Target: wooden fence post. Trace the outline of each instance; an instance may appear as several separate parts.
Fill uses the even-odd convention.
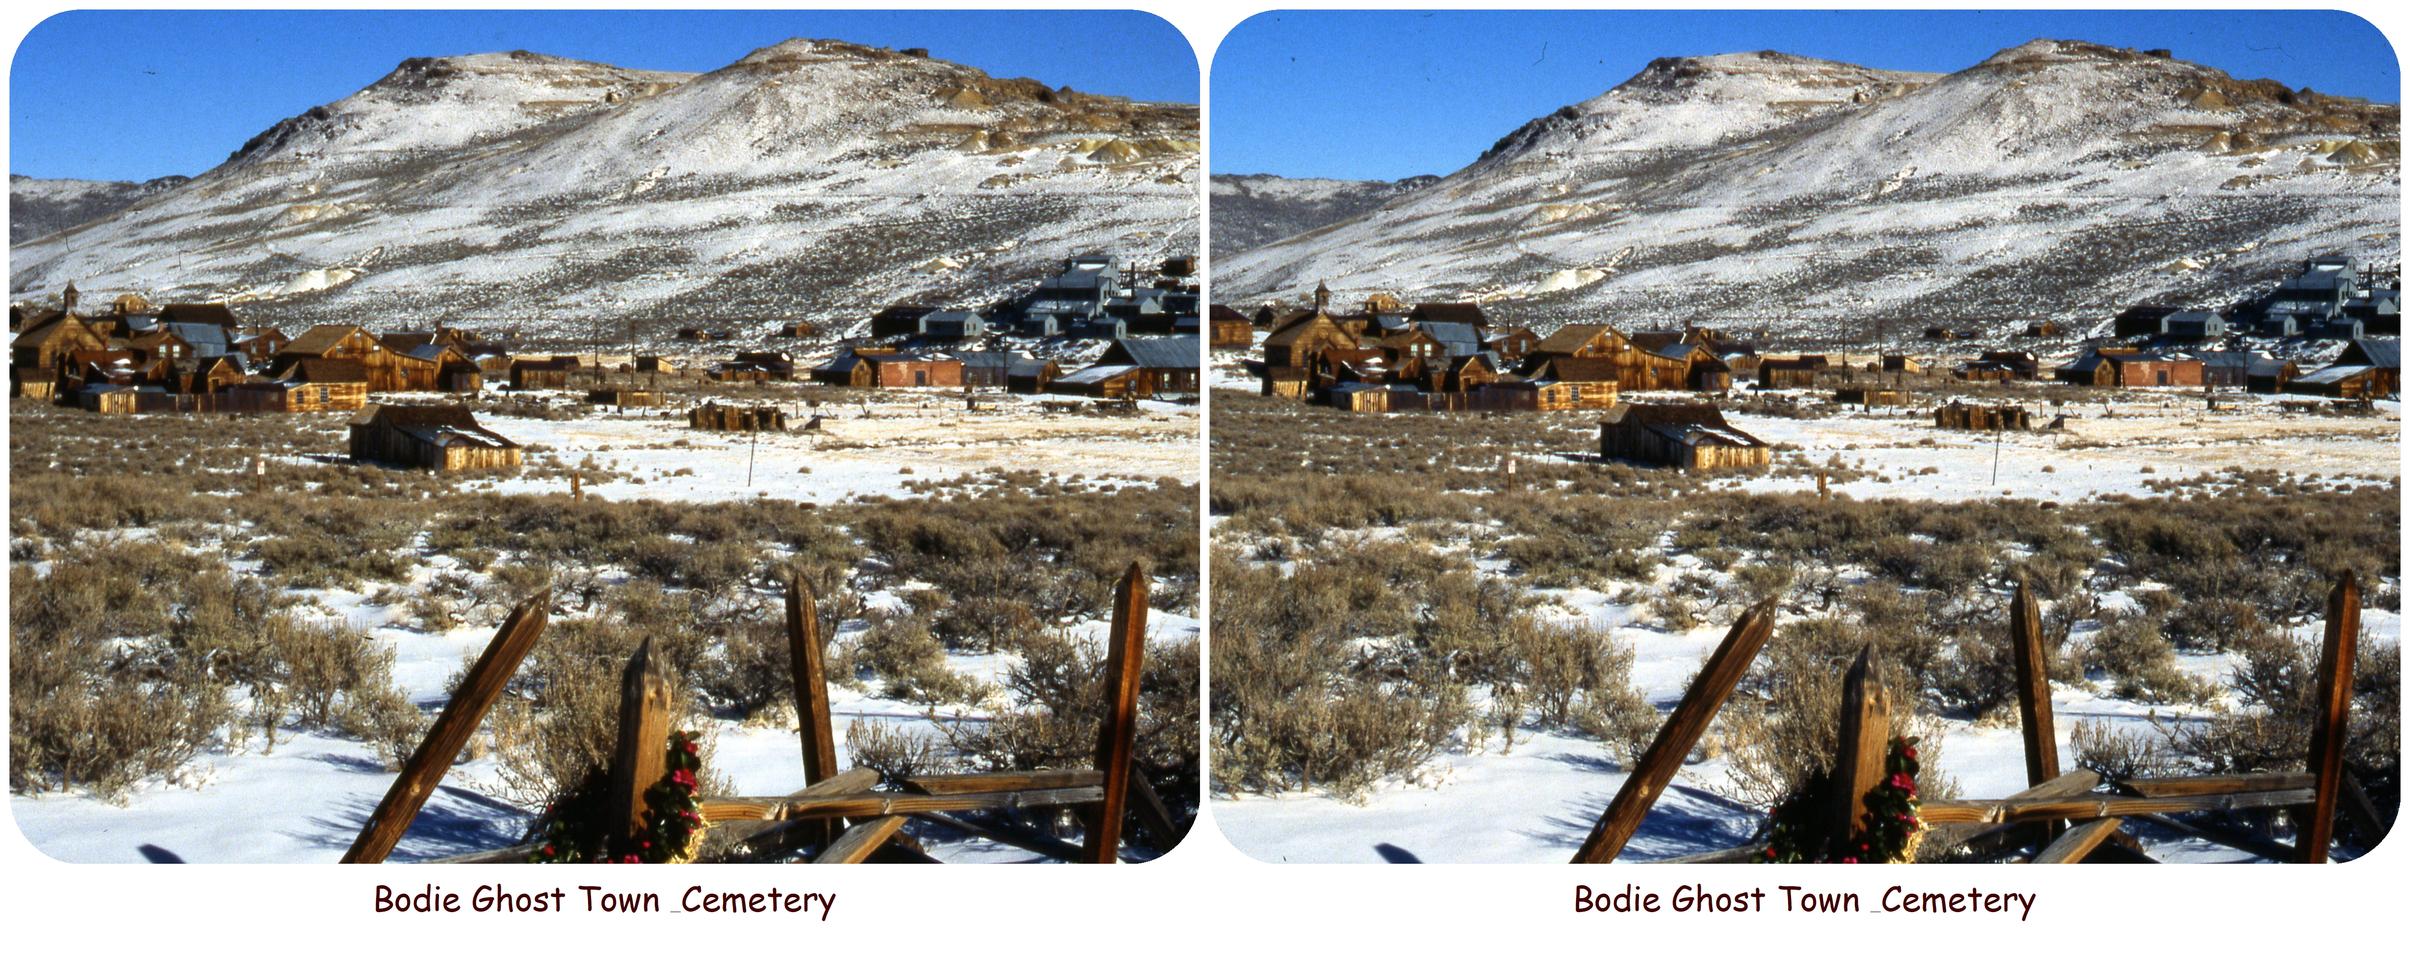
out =
[[[1661,790],[1667,785],[1771,634],[1776,600],[1768,598],[1743,613],[1711,656],[1653,741],[1633,767],[1620,790],[1573,859],[1577,863],[1604,863],[1613,861],[1633,835]]]
[[[825,657],[815,599],[800,570],[791,577],[786,599],[786,626],[790,649],[790,661],[806,785],[819,782],[838,773],[825,673]]]
[[[611,772],[609,823],[619,824],[626,837],[641,836],[649,806],[643,794],[663,777],[666,761],[671,686],[660,664],[654,659],[651,639],[642,642],[623,672],[617,742]]]
[[[1098,768],[1104,778],[1103,798],[1086,834],[1082,852],[1086,863],[1111,863],[1117,861],[1122,825],[1128,802],[1133,763],[1140,676],[1142,672],[1148,603],[1148,577],[1139,564],[1133,561],[1117,587],[1105,669],[1108,697],[1096,755]]]
[[[551,593],[548,588],[522,602],[513,610],[467,674],[341,860],[346,863],[377,863],[389,855],[438,783],[473,734],[547,624]]]
[[[2315,777],[2314,798],[2308,819],[2299,831],[2295,850],[2301,863],[2324,863],[2332,837],[2343,774],[2343,743],[2347,735],[2359,625],[2360,597],[2355,575],[2347,570],[2330,593],[2325,613],[2325,636],[2319,667],[2315,704],[2319,712],[2313,719],[2308,770]]]
[[[1884,781],[1890,739],[1888,694],[1874,675],[1871,646],[1863,647],[1844,679],[1839,726],[1839,750],[1834,776],[1838,793],[1832,799],[1833,835],[1844,842],[1856,832],[1866,812],[1865,795]]]
[[[2029,787],[2059,777],[2060,771],[2047,662],[2038,603],[2026,583],[2019,582],[2011,608],[2010,640],[2017,677],[2017,689]]]

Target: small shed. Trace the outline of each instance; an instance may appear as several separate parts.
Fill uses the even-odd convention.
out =
[[[662,405],[664,400],[663,394],[657,391],[625,388],[603,388],[588,391],[586,398],[589,403],[601,405],[624,407],[654,407]]]
[[[350,454],[354,460],[449,472],[480,470],[511,470],[522,466],[522,450],[518,444],[479,425],[466,406],[379,404],[366,409],[350,423]]]
[[[707,402],[689,411],[689,424],[692,429],[740,432],[784,432],[787,428],[785,411],[775,406],[745,406],[721,405],[716,402]]]
[[[1731,426],[1713,404],[1698,404],[1622,404],[1610,410],[1600,422],[1600,449],[1602,457],[1676,467],[1685,471],[1702,471],[1763,468],[1771,464],[1771,445]]]
[[[1958,400],[1937,408],[1935,412],[1935,424],[1938,429],[1987,432],[2031,429],[2031,414],[2024,407],[2012,404],[1994,405],[1967,404]]]
[[[1056,378],[1048,389],[1054,393],[1082,395],[1105,399],[1142,399],[1152,396],[1153,378],[1140,366],[1126,364],[1096,364]]]

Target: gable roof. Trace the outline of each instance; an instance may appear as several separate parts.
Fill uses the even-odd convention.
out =
[[[1538,342],[1532,349],[1532,353],[1571,353],[1581,348],[1602,334],[1620,337],[1620,333],[1607,324],[1568,323],[1560,327]]]
[[[1199,339],[1193,335],[1155,338],[1121,338],[1115,340],[1104,356],[1108,358],[1126,359],[1138,366],[1148,369],[1171,369],[1192,370],[1200,368]]]
[[[377,404],[366,408],[350,422],[354,426],[374,426],[397,430],[436,446],[469,445],[507,449],[519,447],[516,443],[479,425],[474,416],[465,406],[422,404]]]
[[[239,326],[238,320],[228,305],[221,303],[171,303],[160,307],[156,312],[160,323],[184,323],[205,324],[226,328]]]
[[[1409,314],[1416,320],[1427,324],[1435,322],[1458,323],[1476,327],[1487,326],[1489,321],[1479,304],[1468,302],[1432,302],[1417,304]]]
[[[365,333],[364,329],[354,324],[318,324],[285,344],[277,351],[282,354],[321,356],[341,346],[344,340],[357,333]]]
[[[1470,323],[1458,321],[1427,321],[1421,324],[1421,329],[1445,346],[1450,356],[1460,357],[1480,352],[1482,340],[1478,328]]]
[[[2383,369],[2399,370],[2400,341],[2392,339],[2361,339],[2353,339],[2337,362],[2347,359]]]
[[[1699,403],[1675,404],[1621,404],[1609,410],[1601,420],[1602,427],[1620,427],[1650,431],[1678,442],[1694,445],[1709,444],[1749,447],[1767,446],[1765,442],[1730,425],[1715,405]]]

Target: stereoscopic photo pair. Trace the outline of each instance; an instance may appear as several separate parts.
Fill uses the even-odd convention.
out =
[[[1181,31],[1143,11],[76,12],[42,21],[18,46],[11,72],[10,814],[32,846],[62,862],[1124,862],[1156,859],[1199,831],[1265,862],[2232,862],[2354,859],[2385,837],[2400,801],[2399,60],[2376,27],[2334,12],[1264,12],[1221,37],[1206,78]]]

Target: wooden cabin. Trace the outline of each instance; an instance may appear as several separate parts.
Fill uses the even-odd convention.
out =
[[[1061,376],[1062,370],[1055,360],[1029,357],[1014,357],[1006,369],[1006,386],[1009,392],[1021,394],[1036,394],[1048,392],[1053,381]]]
[[[1953,401],[1935,409],[1935,425],[1937,429],[1983,432],[2014,430],[2028,430],[2032,428],[2031,413],[2025,408],[2015,404],[1989,405]]]
[[[421,366],[421,375],[415,385],[403,359],[362,327],[350,324],[320,324],[294,338],[277,351],[270,364],[270,376],[275,377],[293,362],[306,359],[357,361],[364,369],[369,390],[373,392],[388,392],[420,389],[433,390],[436,368]]]
[[[1701,403],[1679,404],[1624,404],[1611,409],[1600,422],[1600,449],[1602,457],[1667,466],[1690,472],[1761,469],[1770,465],[1772,446],[1730,425],[1714,405]]]
[[[230,412],[259,412],[294,413],[360,410],[367,406],[368,387],[364,381],[343,382],[339,381],[315,382],[292,380],[259,380],[230,385],[223,393],[224,407]]]
[[[545,360],[517,359],[510,362],[509,379],[513,390],[546,389],[566,389],[573,374],[580,369],[580,362],[576,356],[555,356]]]
[[[1155,378],[1139,366],[1127,364],[1103,364],[1099,363],[1056,378],[1048,390],[1053,393],[1087,396],[1103,399],[1144,399],[1153,396]]]
[[[664,395],[657,391],[626,388],[602,388],[587,391],[586,401],[591,404],[621,407],[656,407],[664,404]]]
[[[1905,391],[1889,389],[1859,387],[1838,389],[1832,399],[1837,404],[1867,408],[1907,406],[1913,403],[1913,396]]]
[[[1148,395],[1167,394],[1193,394],[1200,390],[1201,361],[1198,338],[1192,337],[1133,338],[1116,339],[1096,361],[1097,365],[1126,365],[1138,367],[1149,380]]]
[[[1357,336],[1347,331],[1326,312],[1316,311],[1292,320],[1272,332],[1264,342],[1264,356],[1267,366],[1311,368],[1318,355],[1330,350],[1357,349],[1359,342]]]
[[[784,432],[787,428],[787,418],[784,409],[770,405],[752,406],[722,405],[716,402],[707,402],[689,410],[689,428],[703,430],[737,432]]]
[[[1253,346],[1253,324],[1247,316],[1223,304],[1214,304],[1210,307],[1208,321],[1208,334],[1209,348],[1215,350],[1234,349],[1243,350]]]
[[[520,445],[480,426],[466,406],[381,404],[364,411],[350,423],[350,456],[356,461],[449,472],[517,469],[523,463]]]

